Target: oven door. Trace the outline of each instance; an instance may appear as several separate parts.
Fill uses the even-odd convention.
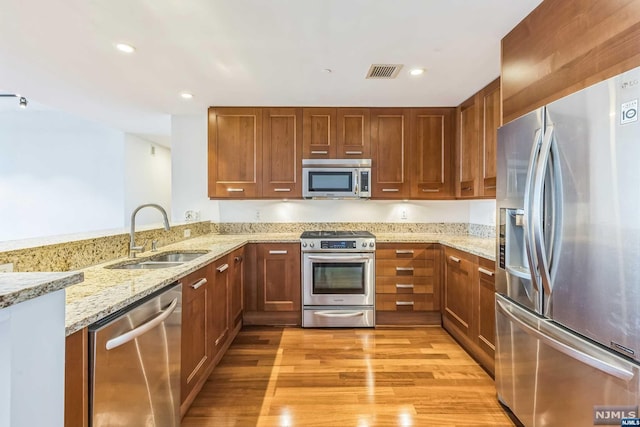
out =
[[[366,305],[373,306],[375,298],[375,253],[303,253],[303,306],[323,306]]]

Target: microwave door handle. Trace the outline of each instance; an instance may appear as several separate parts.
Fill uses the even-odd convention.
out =
[[[357,195],[359,194],[359,189],[358,191],[359,185],[360,170],[356,170],[355,174],[354,172],[355,177],[354,194]]]

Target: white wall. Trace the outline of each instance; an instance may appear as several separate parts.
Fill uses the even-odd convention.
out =
[[[0,241],[64,234],[122,227],[122,214],[124,207],[124,167],[122,159],[124,154],[124,142],[122,133],[85,121],[77,119],[65,113],[48,111],[32,111],[28,110],[5,112],[0,113]]]
[[[125,194],[123,218],[125,226],[130,226],[130,216],[134,209],[141,204],[154,203],[161,205],[171,216],[171,151],[167,148],[131,134],[125,134],[124,179]],[[136,225],[162,225],[162,214],[154,208],[144,208],[136,215]],[[175,221],[182,221],[180,218]]]
[[[208,171],[207,158],[207,114],[200,115],[180,116],[172,116],[172,154],[172,218],[176,221],[184,221],[184,213],[188,210],[199,211],[201,220],[210,220],[215,222],[219,220],[218,202],[209,200],[207,194]]]
[[[470,201],[469,222],[473,224],[478,224],[492,226],[496,225],[496,200],[474,200]]]

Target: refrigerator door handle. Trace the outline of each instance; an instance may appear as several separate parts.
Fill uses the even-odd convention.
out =
[[[524,195],[524,213],[523,217],[524,233],[523,233],[526,256],[531,274],[531,282],[536,292],[539,292],[535,249],[533,244],[534,238],[533,224],[531,220],[532,204],[532,195],[534,187],[535,175],[537,168],[542,140],[542,129],[537,129],[535,135],[530,155],[525,184]]]
[[[601,360],[586,353],[572,347],[550,336],[546,335],[535,328],[529,325],[515,315],[508,309],[504,305],[502,301],[496,298],[496,305],[499,311],[511,321],[519,326],[523,331],[558,351],[593,368],[620,379],[626,382],[631,381],[634,377],[634,373],[630,371]]]
[[[540,153],[533,189],[532,206],[532,226],[534,237],[534,252],[537,258],[537,262],[541,279],[545,294],[550,295],[552,291],[549,263],[547,256],[547,250],[544,239],[543,219],[544,217],[543,207],[544,183],[547,172],[551,149],[554,139],[554,127],[550,124],[545,131]]]

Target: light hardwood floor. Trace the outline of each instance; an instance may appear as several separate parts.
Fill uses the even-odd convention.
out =
[[[359,427],[382,426],[514,426],[497,401],[493,381],[459,346],[443,329],[437,327],[389,329],[318,329],[251,327],[241,331],[182,421],[182,427],[229,426],[348,426]]]

